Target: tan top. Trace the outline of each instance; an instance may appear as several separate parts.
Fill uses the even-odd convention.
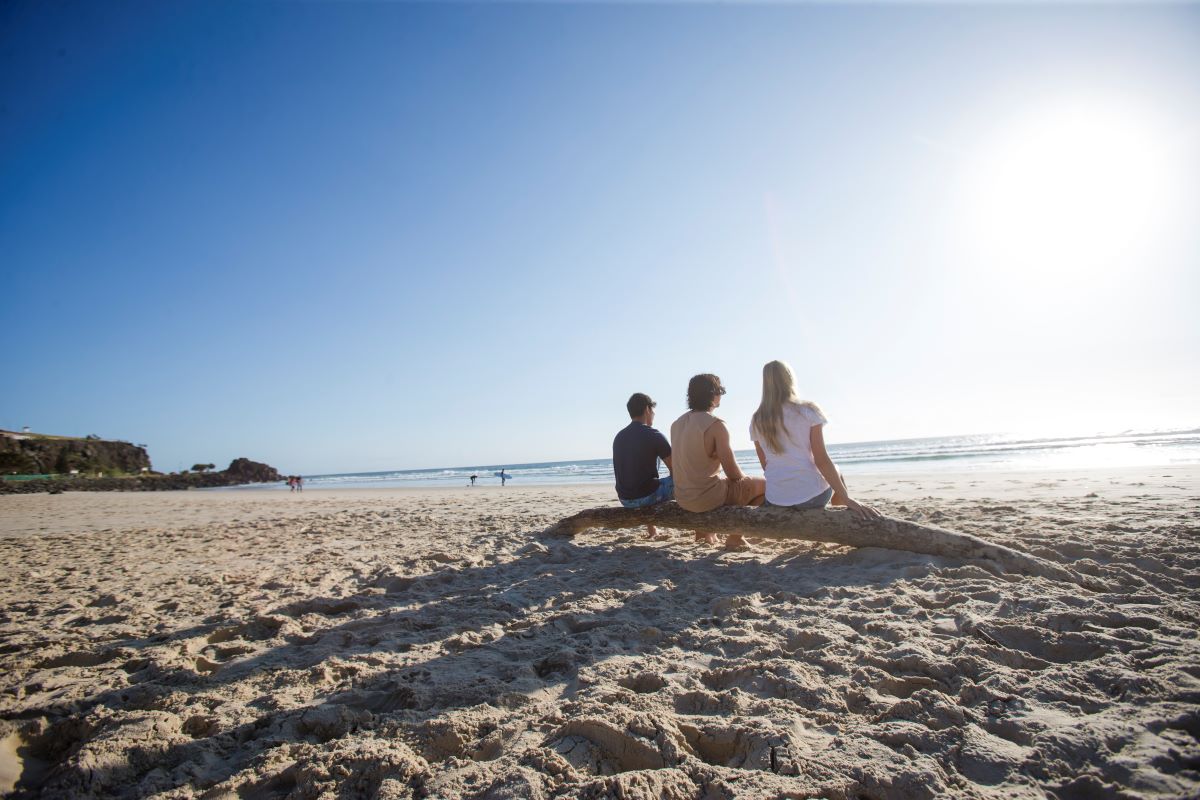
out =
[[[688,411],[671,425],[672,469],[676,500],[686,510],[696,512],[711,511],[723,505],[726,493],[725,481],[720,475],[720,462],[714,449],[705,444],[705,432],[713,425],[722,421],[709,412]]]

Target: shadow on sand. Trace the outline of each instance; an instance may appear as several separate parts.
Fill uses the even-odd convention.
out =
[[[535,533],[510,561],[466,567],[454,562],[421,574],[398,574],[387,569],[362,577],[336,596],[298,598],[246,619],[234,616],[145,638],[117,640],[79,663],[128,672],[128,685],[69,704],[37,708],[24,716],[45,715],[53,722],[27,755],[44,763],[35,783],[28,773],[15,796],[36,797],[88,787],[103,793],[137,795],[179,785],[180,766],[194,765],[192,787],[210,786],[226,780],[282,744],[328,742],[353,730],[375,729],[406,738],[427,758],[457,755],[436,744],[430,724],[455,711],[484,705],[516,710],[532,703],[572,699],[580,669],[613,658],[669,657],[678,649],[705,650],[700,640],[721,629],[735,600],[755,592],[783,600],[851,587],[867,574],[825,551],[818,570],[811,545],[744,558],[674,542],[646,544],[633,535],[619,535],[614,542],[593,546]],[[140,725],[165,710],[182,721],[165,746],[156,735],[129,747],[119,765],[110,769],[72,757],[116,714],[142,712]],[[251,708],[260,712],[255,718],[226,728],[218,708],[229,695],[249,698],[241,717]],[[778,656],[727,637],[716,658]],[[292,781],[274,778],[242,796],[284,797],[295,788]]]

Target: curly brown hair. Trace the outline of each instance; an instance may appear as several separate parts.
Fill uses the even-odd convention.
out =
[[[695,411],[708,411],[712,409],[717,397],[726,393],[718,376],[706,373],[693,376],[689,381],[687,395],[688,408]]]

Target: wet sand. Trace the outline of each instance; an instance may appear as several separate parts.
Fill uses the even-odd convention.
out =
[[[242,491],[0,496],[0,788],[20,797],[284,798],[289,797],[580,797],[671,798],[1193,797],[1200,794],[1200,467],[1166,467],[1147,470],[852,476],[855,494],[896,516],[972,533],[1070,566],[1105,583],[1107,591],[990,571],[975,563],[892,551],[762,540],[755,552],[732,554],[695,543],[688,533],[590,530],[566,540],[541,535],[559,517],[615,501],[610,487],[487,487],[426,490]]]

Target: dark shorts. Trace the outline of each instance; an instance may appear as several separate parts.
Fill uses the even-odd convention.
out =
[[[799,510],[821,509],[827,506],[831,499],[833,494],[833,490],[831,486],[818,495],[804,502],[788,506],[779,506],[768,502],[764,502],[764,506],[780,508],[789,508]]]
[[[671,475],[661,479],[658,489],[653,493],[644,497],[630,500],[620,499],[621,504],[626,508],[633,509],[649,506],[668,501],[674,499],[674,484]]]

